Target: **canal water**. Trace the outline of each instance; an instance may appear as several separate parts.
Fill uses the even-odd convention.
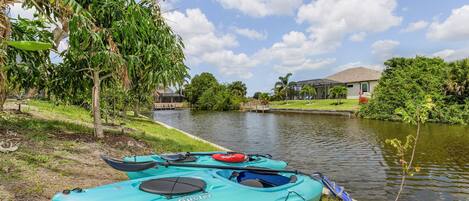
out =
[[[310,172],[321,171],[346,187],[354,198],[360,201],[377,200],[394,200],[400,183],[400,168],[394,149],[385,143],[386,139],[395,138],[404,139],[406,135],[415,133],[415,128],[409,125],[397,122],[357,119],[350,119],[346,117],[303,114],[271,113],[215,112],[196,112],[188,110],[173,110],[154,112],[154,118],[165,123],[233,150],[247,152],[272,154],[274,158],[288,161],[290,168]],[[469,127],[438,124],[427,124],[422,129],[421,138],[418,143],[415,164],[421,168],[420,172],[409,178],[401,200],[417,200],[421,201],[440,200],[469,200]]]

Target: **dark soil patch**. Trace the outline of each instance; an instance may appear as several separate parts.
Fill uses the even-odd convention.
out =
[[[151,150],[151,146],[147,142],[133,138],[124,134],[109,133],[105,133],[105,137],[101,139],[97,138],[92,135],[88,133],[66,133],[60,132],[62,133],[57,133],[53,134],[54,138],[63,141],[71,141],[89,143],[95,142],[99,142],[109,146],[113,148],[126,149],[138,149],[134,151],[142,152],[145,152],[146,150],[148,154]]]

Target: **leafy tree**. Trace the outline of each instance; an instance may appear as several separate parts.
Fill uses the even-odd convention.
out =
[[[91,21],[81,15],[74,15],[69,22],[69,47],[64,55],[64,66],[74,70],[77,77],[81,80],[88,78],[92,81],[92,85],[80,89],[85,90],[91,88],[91,98],[95,132],[96,137],[103,137],[101,121],[100,95],[102,84],[112,79],[116,79],[126,87],[130,87],[129,92],[134,95],[132,101],[140,102],[146,97],[145,90],[149,93],[160,84],[167,85],[182,81],[187,74],[187,68],[183,63],[182,44],[179,37],[173,33],[163,20],[157,4],[149,1],[141,1],[137,3],[131,0],[115,0],[111,1],[79,1],[80,5],[91,15],[93,20]],[[81,85],[87,81],[79,81]],[[143,92],[142,96],[135,94]]]
[[[462,60],[449,63],[447,73],[447,78],[444,84],[445,93],[446,97],[445,99],[450,102],[460,104],[465,104],[465,101],[469,99],[469,58],[467,58]]]
[[[262,93],[259,95],[259,99],[261,102],[261,104],[266,105],[269,103],[270,97],[268,93]]]
[[[237,96],[232,95],[230,91],[227,86],[223,85],[215,85],[210,88],[203,93],[200,97],[199,101],[197,103],[197,109],[205,110],[226,111],[230,110],[239,109],[239,106],[240,102]]]
[[[287,100],[289,97],[289,91],[291,95],[292,89],[296,83],[294,82],[290,82],[289,80],[292,75],[292,73],[288,73],[284,76],[279,76],[279,81],[276,82],[274,90],[275,94],[281,97],[284,97],[284,100]]]
[[[19,92],[27,92],[28,89],[44,90],[49,86],[51,81],[49,76],[53,70],[53,67],[49,58],[50,50],[34,51],[24,50],[9,46],[7,49],[7,63],[6,70],[9,86]],[[20,18],[12,23],[12,31],[11,40],[16,41],[32,41],[37,40],[52,43],[52,33],[48,31],[44,20],[31,20]]]
[[[199,101],[200,97],[205,91],[214,86],[218,85],[218,82],[214,76],[210,73],[204,72],[199,75],[195,75],[189,84],[186,85],[185,88],[184,92],[185,96],[189,102],[190,103],[194,105]]]
[[[18,1],[14,0],[3,0],[0,5],[0,78],[0,111],[3,111],[3,105],[7,96],[7,77],[6,72],[7,50],[7,44],[23,50],[41,50],[50,49],[49,44],[35,42],[33,41],[10,41],[11,29],[10,20],[7,15],[8,7]],[[27,7],[34,7],[40,15],[47,17],[53,21],[52,18],[60,18],[62,26],[57,26],[56,30],[65,30],[68,25],[68,20],[72,13],[80,14],[86,17],[90,16],[85,13],[80,5],[73,0],[23,0],[23,5]],[[59,33],[54,41],[58,41],[56,47],[64,35]]]
[[[259,99],[259,98],[262,93],[263,92],[255,92],[252,98],[255,99]]]
[[[365,118],[388,119],[402,119],[394,113],[397,108],[404,108],[407,101],[412,100],[419,100],[428,95],[432,97],[436,106],[435,110],[430,114],[430,118],[436,117],[439,109],[445,103],[442,103],[443,95],[443,91],[447,69],[447,65],[441,58],[428,58],[419,56],[414,58],[393,58],[385,62],[385,68],[379,81],[379,84],[374,88],[373,97],[368,104],[361,107],[359,114]]]
[[[229,84],[228,85],[228,90],[234,95],[240,97],[245,97],[247,92],[247,88],[245,84],[241,81],[235,81]]]
[[[311,101],[312,97],[316,95],[316,91],[315,88],[310,85],[304,85],[300,91],[300,95],[304,97],[303,98],[307,97],[309,98],[307,99]]]
[[[106,123],[109,123],[109,118],[114,124],[116,119],[118,119],[120,110],[125,112],[126,99],[127,95],[124,88],[123,88],[122,84],[113,82],[115,83],[109,83],[108,86],[104,87],[101,96],[102,94],[101,105],[101,111]]]
[[[344,86],[335,86],[329,90],[330,98],[337,99],[336,105],[342,104],[341,101],[342,98],[347,95],[347,88]]]
[[[184,63],[183,43],[180,37],[176,36],[171,29],[165,22],[161,15],[159,7],[154,1],[144,1],[139,5],[130,3],[128,6],[136,11],[124,13],[126,20],[119,20],[119,27],[133,27],[122,29],[114,35],[114,40],[129,69],[129,95],[134,106],[134,114],[138,116],[140,105],[153,101],[153,91],[158,87],[181,85],[184,79],[188,77],[188,69]],[[138,18],[133,17],[137,13],[142,16]]]

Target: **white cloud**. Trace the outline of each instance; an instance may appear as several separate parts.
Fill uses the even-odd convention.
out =
[[[179,0],[166,0],[162,1],[159,1],[160,6],[162,11],[165,12],[169,12],[176,8],[176,4],[179,3]]]
[[[287,0],[289,1],[281,0],[216,0],[221,4],[223,8],[228,9],[234,9],[238,10],[247,15],[255,17],[262,17],[272,15],[292,15],[297,8],[303,4],[303,0]]]
[[[269,63],[273,65],[275,70],[282,73],[289,72],[294,72],[302,70],[309,70],[324,67],[331,64],[335,62],[335,58],[319,59],[315,59],[311,57],[318,53],[315,49],[312,42],[301,32],[292,31],[282,36],[282,41],[275,43],[269,48],[265,48],[256,53],[254,57],[258,58],[261,62],[265,63]]]
[[[428,33],[427,31],[427,36],[429,39],[438,40],[456,41],[461,40],[469,40],[469,26],[467,26],[469,19],[469,5],[465,5],[460,8],[452,10],[451,15],[446,19],[442,22],[436,21],[431,24]]]
[[[233,35],[225,34],[218,34],[216,29],[212,22],[209,21],[205,15],[200,9],[187,9],[185,13],[175,11],[163,14],[167,22],[173,29],[177,33],[182,37],[186,48],[184,50],[190,62],[195,64],[202,63],[210,64],[218,68],[223,75],[236,75],[242,78],[248,78],[253,75],[249,72],[256,63],[256,61],[244,53],[236,54],[229,48],[237,47],[238,43],[236,39]]]
[[[386,30],[401,23],[402,18],[397,16],[393,13],[397,5],[396,0],[317,0],[300,7],[297,17],[297,22],[300,23],[306,22],[310,24],[309,32],[311,33],[310,37],[314,42],[314,46],[325,51],[333,50],[341,45],[341,41],[347,34],[365,32],[381,32]],[[353,38],[360,39],[359,35]]]
[[[313,70],[329,66],[334,63],[335,63],[336,59],[335,58],[317,59],[313,59],[305,58],[304,60],[300,60],[297,64],[293,63],[285,65],[283,62],[284,65],[280,64],[274,66],[274,68],[277,72],[284,73],[294,72],[302,70]]]
[[[400,44],[398,41],[390,40],[380,40],[375,42],[374,42],[371,47],[372,49],[372,53],[377,56],[380,60],[386,60],[394,56],[395,56],[394,51],[396,47]]]
[[[223,50],[221,51],[206,53],[202,56],[203,60],[208,63],[218,67],[223,74],[228,75],[236,75],[242,78],[246,79],[251,78],[253,74],[249,71],[251,67],[257,66],[257,61],[251,59],[250,57],[243,53],[239,54],[235,54],[230,50]]]
[[[246,28],[234,28],[234,31],[238,34],[242,36],[244,36],[250,39],[255,40],[263,40],[267,38],[267,34],[265,32],[263,33],[258,32],[258,31]]]
[[[401,30],[401,32],[412,32],[417,31],[423,29],[427,27],[429,23],[423,20],[421,20],[419,21],[413,22],[409,24],[408,25],[407,27]]]
[[[32,19],[34,18],[34,13],[35,15],[36,11],[34,8],[30,9],[26,9],[22,8],[22,3],[14,3],[14,4],[10,6],[9,16],[13,18],[17,18],[19,16],[23,18]]]
[[[343,65],[341,65],[336,68],[334,68],[334,71],[337,72],[345,70],[350,68],[359,67],[363,67],[376,70],[381,71],[383,70],[384,66],[380,64],[365,64],[359,61],[355,62],[351,62]]]
[[[467,58],[469,58],[469,48],[466,48],[462,49],[456,49],[458,50],[452,49],[446,49],[436,52],[431,55],[438,57],[439,57],[447,61],[452,61]]]
[[[351,41],[356,42],[360,42],[364,40],[367,34],[364,32],[358,32],[360,33],[356,33],[350,36],[349,39]]]

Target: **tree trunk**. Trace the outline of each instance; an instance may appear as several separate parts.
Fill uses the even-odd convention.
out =
[[[135,117],[139,117],[139,103],[140,102],[136,101],[133,110],[134,108],[134,115]]]
[[[4,104],[6,100],[7,96],[6,83],[6,74],[3,73],[2,69],[1,69],[0,70],[0,111],[1,113],[4,109]],[[0,67],[1,68],[1,66]]]
[[[99,73],[97,72],[93,72],[93,82],[94,84],[92,92],[92,106],[94,122],[94,133],[95,137],[99,138],[103,138],[104,137],[101,119],[100,110],[100,80]]]
[[[127,118],[127,104],[124,104],[122,112],[122,116],[124,119]]]

